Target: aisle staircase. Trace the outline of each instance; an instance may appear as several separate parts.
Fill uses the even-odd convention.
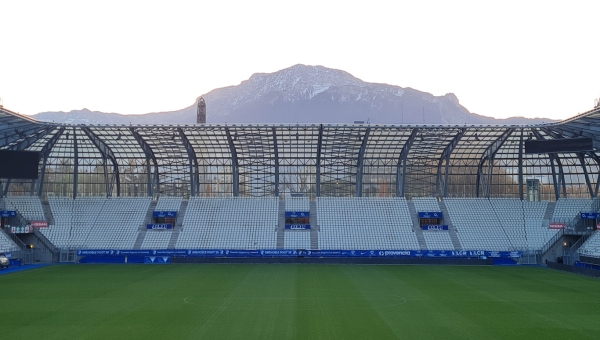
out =
[[[277,232],[276,249],[282,249],[284,248],[285,226],[285,203],[284,199],[279,201],[278,210],[278,224],[276,232]]]
[[[445,225],[448,225],[448,231],[450,239],[453,245],[454,249],[458,250],[462,250],[463,249],[457,234],[457,229],[454,227],[450,218],[450,215],[444,201],[442,200],[437,203],[438,204],[443,215],[443,221]]]
[[[407,202],[413,225],[413,230],[418,241],[421,250],[427,250],[427,245],[421,228],[419,223],[418,214],[415,207],[414,203],[412,200],[408,201]]]
[[[318,234],[320,229],[318,225],[317,214],[317,206],[316,201],[310,201],[309,206],[310,217],[309,218],[309,222],[311,226],[310,235],[310,248],[313,249],[319,249]]]

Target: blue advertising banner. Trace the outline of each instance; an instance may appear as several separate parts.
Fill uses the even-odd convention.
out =
[[[162,230],[171,229],[173,228],[172,224],[147,224],[147,229],[158,230]]]
[[[0,216],[3,217],[15,217],[16,215],[16,211],[0,211]]]
[[[443,217],[442,212],[418,212],[418,217],[421,218],[441,218]]]
[[[177,211],[154,211],[153,213],[153,217],[158,218],[156,217],[165,218],[165,217],[172,218],[176,218],[177,214]]]
[[[310,217],[310,212],[300,212],[290,211],[286,211],[285,213],[285,217]]]
[[[592,212],[587,212],[585,213],[583,211],[580,215],[582,220],[583,219],[591,219],[595,220],[599,218],[600,213]]]
[[[285,229],[296,230],[307,230],[311,229],[311,227],[310,225],[300,224],[289,224],[291,225],[286,224],[285,227]]]
[[[441,230],[448,230],[448,225],[422,225],[422,229],[425,230],[432,230],[436,231]]]
[[[148,256],[144,257],[144,263],[147,264],[169,264],[171,263],[170,258],[170,256]]]
[[[422,258],[427,257],[438,258],[442,257],[447,258],[480,258],[484,257],[495,258],[520,258],[522,253],[518,251],[495,251],[473,250],[285,250],[275,249],[253,250],[219,249],[184,249],[170,250],[167,249],[163,250],[77,250],[77,256],[130,256],[163,257],[175,256],[186,257],[233,257],[235,258],[244,257],[312,257],[316,258],[325,257],[351,258],[356,257],[399,257]]]

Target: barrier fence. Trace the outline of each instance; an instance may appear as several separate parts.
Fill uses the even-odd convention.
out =
[[[114,257],[119,256],[164,256],[187,257],[211,257],[215,258],[224,257],[260,257],[264,258],[279,257],[308,257],[317,258],[326,257],[349,258],[360,258],[379,257],[396,258],[400,257],[409,258],[519,258],[523,255],[521,251],[495,251],[473,250],[428,250],[424,251],[418,250],[302,250],[275,250],[271,249],[259,250],[215,249],[175,249],[153,250],[126,250],[104,249],[82,249],[77,251],[77,256],[81,257],[86,256]]]

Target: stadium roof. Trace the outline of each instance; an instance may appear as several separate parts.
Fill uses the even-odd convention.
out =
[[[76,125],[41,122],[0,107],[0,149],[36,151],[41,152],[40,177],[37,181],[3,181],[3,194],[25,194],[78,196],[113,195],[148,195],[265,196],[286,193],[302,193],[314,196],[430,196],[525,197],[526,191],[525,180],[532,179],[540,180],[542,198],[552,200],[562,197],[596,197],[599,189],[600,151],[600,107],[561,122],[537,125],[370,125],[363,124],[261,125]],[[589,137],[593,139],[594,151],[574,153],[542,154],[524,154],[524,141]]]

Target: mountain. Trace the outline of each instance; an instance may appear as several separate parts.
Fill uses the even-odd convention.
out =
[[[257,73],[238,85],[216,89],[203,95],[207,105],[207,124],[224,123],[234,124],[247,123],[352,123],[356,121],[369,121],[374,124],[524,124],[550,122],[550,119],[516,117],[505,119],[497,119],[472,113],[460,104],[458,99],[452,92],[440,97],[410,88],[404,88],[392,85],[365,82],[344,71],[318,66],[296,65],[273,73]],[[193,124],[196,120],[196,104],[177,111],[152,113],[141,115],[124,115],[91,111],[86,109],[67,112],[43,112],[32,117],[45,121],[92,124]]]

